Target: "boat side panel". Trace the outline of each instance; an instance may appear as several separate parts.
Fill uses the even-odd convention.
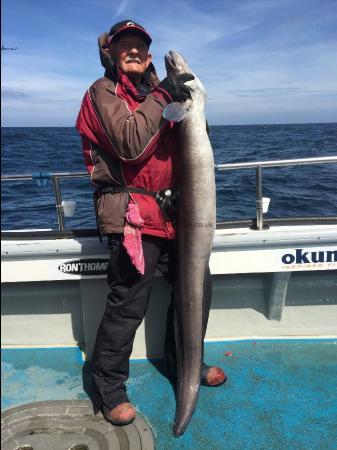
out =
[[[83,346],[84,340],[84,333],[79,282],[51,281],[47,282],[15,283],[1,283],[1,302],[2,310],[1,319],[2,325],[1,337],[3,346],[33,346],[76,345]]]
[[[213,341],[244,338],[321,336],[337,336],[337,272],[333,271],[294,272],[290,277],[282,320],[268,320],[268,304],[272,287],[272,274],[251,274],[219,275],[213,276],[213,299],[206,339]],[[9,283],[2,286],[3,300],[3,345],[9,347],[73,345],[85,345],[87,358],[90,359],[98,326],[104,311],[108,287],[104,278],[74,282]],[[162,355],[166,315],[172,289],[162,277],[156,277],[154,284],[150,305],[145,319],[137,331],[132,358],[158,357]]]

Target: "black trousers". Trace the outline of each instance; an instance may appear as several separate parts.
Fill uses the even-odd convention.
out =
[[[108,296],[105,311],[98,330],[92,359],[93,367],[93,381],[95,392],[94,406],[96,410],[101,409],[108,411],[123,402],[128,402],[125,383],[129,376],[129,360],[132,350],[135,334],[145,315],[151,294],[153,277],[157,267],[172,285],[174,278],[175,256],[175,241],[165,239],[147,235],[142,235],[142,240],[145,263],[145,275],[140,275],[132,264],[122,244],[122,235],[109,235],[110,256],[107,280],[111,291]],[[175,361],[175,352],[173,292],[167,314],[167,324],[165,342],[165,355],[174,365]],[[204,336],[206,331],[211,299],[211,276],[208,268],[205,275],[204,292]]]

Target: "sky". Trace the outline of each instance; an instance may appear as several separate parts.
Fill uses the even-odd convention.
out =
[[[337,122],[337,0],[84,0],[2,0],[2,46],[18,50],[1,50],[2,70],[2,126],[73,126],[85,91],[97,79],[103,75],[98,54],[97,37],[119,20],[130,19],[141,23],[152,37],[151,53],[159,78],[165,78],[164,54],[173,49],[182,54],[206,88],[208,98],[206,110],[210,125],[234,125],[255,124]]]

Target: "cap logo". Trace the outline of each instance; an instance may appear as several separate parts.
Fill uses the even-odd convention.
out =
[[[134,26],[136,25],[132,22],[127,22],[126,25],[129,26]]]

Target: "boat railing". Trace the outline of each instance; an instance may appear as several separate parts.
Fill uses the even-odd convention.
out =
[[[65,222],[64,207],[62,203],[62,196],[60,187],[59,180],[63,178],[85,178],[89,177],[88,172],[53,172],[55,173],[40,171],[42,172],[34,172],[31,174],[26,174],[4,175],[1,176],[1,182],[12,181],[20,181],[35,180],[39,186],[46,186],[49,180],[51,180],[53,187],[58,223],[59,231],[65,231]]]
[[[314,164],[335,163],[337,162],[337,156],[327,156],[325,157],[317,157],[294,159],[273,160],[252,162],[235,163],[221,164],[215,165],[215,169],[220,171],[227,170],[246,169],[255,168],[256,172],[256,225],[255,229],[260,230],[264,229],[263,218],[263,206],[262,183],[262,168],[308,165]]]
[[[337,155],[335,156],[317,157],[294,159],[289,159],[273,160],[250,162],[243,162],[220,164],[215,164],[215,170],[220,171],[228,170],[249,169],[255,168],[256,172],[256,225],[253,229],[260,230],[264,229],[263,216],[262,174],[262,168],[309,165],[333,163],[337,163]],[[39,186],[45,186],[50,179],[53,186],[59,231],[65,231],[65,217],[59,180],[63,178],[84,178],[89,176],[87,172],[35,172],[30,174],[1,175],[1,182],[35,180]]]

